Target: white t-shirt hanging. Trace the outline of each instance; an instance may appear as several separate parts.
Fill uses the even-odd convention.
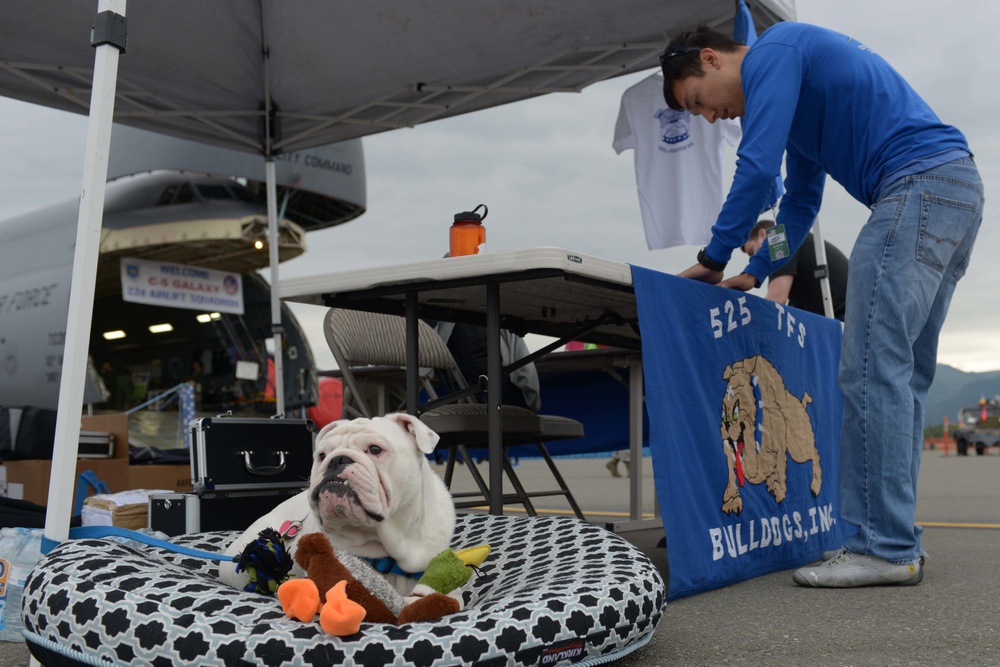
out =
[[[612,146],[617,153],[630,149],[635,150],[634,162],[640,207],[648,249],[659,249],[682,245],[706,245],[711,237],[711,231],[724,201],[723,172],[722,165],[724,157],[723,140],[735,146],[742,136],[739,122],[734,119],[709,123],[703,117],[669,109],[663,99],[661,74],[655,73],[626,90],[622,98]]]

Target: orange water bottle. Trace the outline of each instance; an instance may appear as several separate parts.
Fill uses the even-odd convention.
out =
[[[480,204],[471,211],[462,212],[455,214],[453,223],[450,229],[450,257],[478,254],[480,248],[485,242],[485,227],[481,224],[488,212],[486,205]],[[484,210],[481,215],[476,212],[480,209]]]

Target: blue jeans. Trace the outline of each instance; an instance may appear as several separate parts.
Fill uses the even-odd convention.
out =
[[[936,369],[938,338],[958,280],[964,275],[982,218],[983,188],[975,163],[966,157],[896,181],[885,188],[856,242],[849,260],[847,299],[839,379],[844,399],[841,451],[840,515],[859,530],[845,545],[848,551],[871,555],[895,563],[912,563],[922,555],[921,528],[915,525],[916,498],[926,397]]]

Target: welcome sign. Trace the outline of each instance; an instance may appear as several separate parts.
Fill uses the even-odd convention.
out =
[[[243,315],[244,308],[241,274],[187,265],[130,258],[122,258],[120,262],[122,297],[125,301],[150,305],[206,311],[222,312]]]
[[[632,271],[638,306],[655,481],[666,530],[669,579],[669,600],[817,560],[823,550],[838,548],[854,530],[839,517],[838,484],[842,399],[837,380],[841,334],[840,322],[747,294],[633,266]]]

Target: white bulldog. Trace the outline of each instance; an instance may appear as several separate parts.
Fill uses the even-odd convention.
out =
[[[286,535],[285,544],[293,558],[298,536],[314,532],[323,532],[336,549],[363,558],[392,558],[403,572],[421,573],[434,556],[449,547],[455,525],[454,503],[441,478],[431,470],[424,454],[432,452],[440,437],[415,417],[401,412],[371,419],[342,420],[327,425],[317,434],[309,488],[286,501],[255,522],[227,549],[226,554],[235,556],[264,529],[270,527]],[[245,572],[237,573],[234,566],[224,562],[220,568],[220,580],[241,590],[250,580]],[[386,574],[387,581],[403,596],[409,595],[418,580],[403,575]],[[286,531],[290,521],[302,523],[291,537]],[[300,577],[305,573],[296,565],[293,571]]]

